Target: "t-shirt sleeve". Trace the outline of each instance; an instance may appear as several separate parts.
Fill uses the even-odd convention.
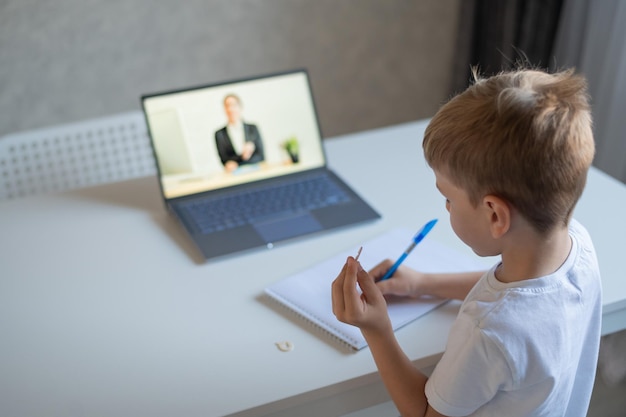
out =
[[[511,372],[503,353],[499,346],[493,341],[474,323],[459,317],[452,326],[449,339],[444,354],[427,382],[425,392],[430,406],[440,413],[449,416],[465,416],[471,414],[494,397],[497,392],[507,381],[511,381]]]

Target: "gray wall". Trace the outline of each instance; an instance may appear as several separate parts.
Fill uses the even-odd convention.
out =
[[[596,154],[594,165],[619,180],[626,183],[626,106],[626,28],[626,3],[622,0],[565,0],[561,26],[556,40],[555,57],[560,66],[573,66],[588,78],[594,121],[594,132],[596,143]]]
[[[324,136],[330,136],[428,117],[450,96],[459,5],[459,0],[208,0],[204,1],[144,0],[59,0],[52,2],[37,0],[0,0],[0,135],[139,109],[140,94],[301,67],[309,68]]]

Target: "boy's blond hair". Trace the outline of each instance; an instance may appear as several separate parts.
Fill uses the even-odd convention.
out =
[[[432,119],[426,130],[423,145],[425,157],[430,166],[448,176],[453,183],[467,192],[474,207],[488,194],[499,196],[514,206],[541,234],[559,225],[566,225],[586,183],[587,172],[592,162],[595,150],[592,129],[592,124],[585,79],[570,70],[554,74],[550,74],[537,70],[523,69],[502,73],[482,80],[474,70],[475,83],[444,105]]]

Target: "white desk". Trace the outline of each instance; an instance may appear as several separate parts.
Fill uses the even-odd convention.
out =
[[[443,199],[434,187],[434,176],[423,160],[420,146],[425,122],[417,122],[327,140],[329,164],[384,215],[382,221],[319,235],[216,262],[203,264],[176,223],[166,214],[160,200],[156,178],[146,178],[65,193],[0,202],[0,406],[3,415],[19,416],[42,415],[189,416],[339,415],[387,400],[368,349],[352,354],[307,324],[266,303],[261,295],[264,286],[399,225],[415,228],[434,216],[443,219],[429,237],[471,253],[451,232]],[[603,274],[605,305],[604,334],[626,328],[626,282],[624,269],[626,186],[593,169],[584,195],[575,214],[594,238]],[[459,306],[454,301],[397,332],[399,340],[416,365],[426,368],[435,364],[444,347],[448,330]],[[276,349],[275,342],[290,340],[296,348],[287,354]]]

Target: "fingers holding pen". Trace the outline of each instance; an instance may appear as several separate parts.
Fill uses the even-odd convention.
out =
[[[369,274],[373,277],[376,282],[379,282],[381,279],[392,266],[394,262],[390,259],[385,259],[372,268],[369,272]]]

